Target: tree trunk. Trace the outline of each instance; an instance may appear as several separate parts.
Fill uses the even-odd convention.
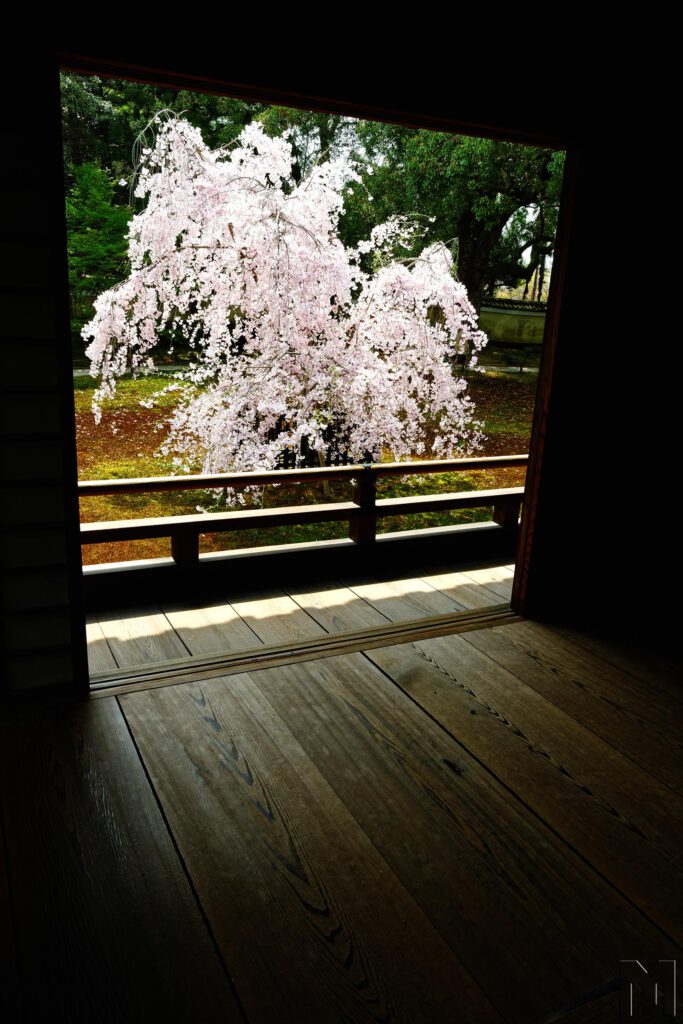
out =
[[[331,500],[331,494],[330,483],[327,479],[322,482],[322,488],[323,496],[327,502]],[[323,467],[325,466],[325,459],[322,450],[318,450],[318,461],[320,466]]]

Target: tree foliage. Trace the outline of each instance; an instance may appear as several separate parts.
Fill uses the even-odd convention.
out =
[[[244,129],[234,145],[211,149],[189,122],[168,115],[154,120],[155,136],[144,149],[135,194],[148,205],[130,221],[128,237],[129,277],[97,299],[95,318],[84,329],[93,372],[103,375],[97,401],[112,394],[119,375],[151,367],[150,353],[164,330],[183,334],[196,354],[193,366],[170,386],[179,389],[180,403],[171,424],[169,446],[181,465],[200,456],[205,472],[275,467],[284,450],[321,452],[329,446],[330,432],[354,460],[379,459],[386,448],[396,457],[428,454],[447,455],[473,449],[479,437],[465,383],[452,372],[456,356],[466,349],[475,354],[485,343],[464,286],[455,278],[451,253],[440,242],[419,246],[425,227],[406,218],[388,218],[352,247],[344,245],[337,229],[349,191],[362,184],[360,175],[343,155],[313,164],[305,175],[291,173],[298,162],[288,138],[270,137],[256,121]],[[403,261],[393,257],[397,248],[414,254]]]
[[[117,187],[107,172],[95,164],[87,163],[73,168],[73,183],[66,196],[67,245],[70,289],[75,310],[75,321],[79,327],[83,327],[81,294],[91,298],[115,284],[127,271],[127,250],[125,235],[131,212],[127,206],[117,205],[114,200]]]
[[[231,142],[237,137],[244,126],[265,109],[262,105],[237,99],[120,80],[63,73],[61,78],[62,127],[66,170],[68,175],[72,167],[92,162],[109,170],[113,178],[128,178],[132,172],[132,155],[136,138],[154,116],[163,110],[171,110],[200,129],[209,145],[216,146]]]
[[[113,182],[133,180],[133,143],[148,122],[162,110],[170,110],[200,130],[208,147],[215,148],[235,141],[244,127],[256,119],[272,139],[287,133],[292,152],[292,178],[296,182],[304,178],[315,164],[353,152],[366,169],[359,187],[347,193],[339,228],[342,241],[350,247],[369,236],[373,228],[395,216],[419,217],[428,231],[419,244],[442,242],[449,247],[473,305],[478,309],[483,296],[501,285],[515,286],[528,281],[553,253],[564,154],[546,149],[357,120],[340,115],[285,108],[131,82],[67,74],[62,75],[63,130],[68,189],[73,187],[77,167],[93,163],[108,173]],[[135,199],[126,186],[115,186],[110,205],[135,207]],[[399,248],[397,256],[417,255]],[[369,254],[362,265],[370,269]]]
[[[500,284],[514,284],[531,277],[542,257],[552,254],[563,169],[563,155],[557,151],[499,141],[401,127],[373,122],[358,122],[359,152],[373,178],[365,177],[366,190],[359,190],[342,223],[342,235],[349,244],[363,235],[376,218],[403,214],[422,215],[430,225],[428,238],[448,244],[454,255],[459,276],[466,286],[471,300],[478,309],[484,294]],[[531,260],[523,262],[523,254],[531,248]]]

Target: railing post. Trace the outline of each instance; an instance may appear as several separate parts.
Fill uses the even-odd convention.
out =
[[[361,508],[361,514],[350,521],[349,536],[356,544],[373,544],[376,538],[376,471],[370,466],[364,466],[352,482],[352,501]]]
[[[510,531],[514,531],[518,528],[521,500],[519,499],[512,501],[508,499],[493,505],[493,521],[505,529]]]
[[[173,532],[171,536],[171,553],[177,567],[190,567],[198,564],[199,550],[199,532],[191,531],[185,530]]]

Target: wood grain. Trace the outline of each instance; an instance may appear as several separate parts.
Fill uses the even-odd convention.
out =
[[[118,667],[99,622],[90,615],[86,621],[86,635],[89,672],[94,673],[114,670]]]
[[[323,635],[325,631],[290,597],[281,591],[270,591],[252,599],[233,601],[232,606],[243,620],[264,644],[273,644]]]
[[[375,627],[387,621],[393,622],[500,605],[499,596],[462,574],[442,574],[431,577],[387,582],[367,579],[354,582],[363,589],[356,591],[340,582],[314,590],[290,588],[290,595],[278,588],[258,593],[227,593],[225,601],[199,607],[175,603],[159,607],[135,608],[109,615],[90,616],[88,623],[88,650],[90,673],[94,675],[186,658],[191,655],[208,655],[237,650],[250,650],[264,644],[294,643],[327,632],[336,633]]]
[[[465,609],[463,604],[436,590],[419,577],[377,582],[354,583],[349,586],[352,592],[363,599],[391,621],[414,619],[421,615],[437,615]]]
[[[514,567],[502,566],[495,566],[482,568],[466,568],[462,570],[464,574],[475,582],[493,591],[500,597],[509,601],[511,597],[514,574]]]
[[[176,605],[162,607],[168,621],[191,653],[206,655],[227,650],[245,650],[260,646],[261,640],[229,603],[223,603],[197,608]]]
[[[5,780],[3,805],[25,1019],[32,1022],[54,1020],[111,1022],[164,1020],[239,1021],[241,1016],[172,844],[116,701],[110,700],[29,710],[7,716],[2,725],[2,760]]]
[[[677,656],[671,657],[663,651],[644,650],[636,635],[629,639],[619,638],[618,642],[613,638],[604,638],[576,629],[565,627],[561,629],[549,625],[543,627],[560,636],[564,643],[570,643],[605,661],[614,668],[645,683],[647,692],[657,694],[657,699],[667,702],[674,701],[677,706],[683,705],[683,662],[679,649]],[[662,635],[662,644],[671,646],[673,638]]]
[[[326,633],[301,640],[290,639],[282,643],[263,645],[245,650],[219,652],[208,655],[193,654],[184,658],[146,664],[92,675],[90,698],[134,691],[138,689],[180,684],[196,680],[335,656],[346,653],[363,651],[378,647],[482,628],[516,620],[508,606],[502,605],[497,607],[422,618],[408,622],[390,623],[383,619],[383,625],[335,634]],[[189,630],[186,635],[188,646],[194,641]]]
[[[683,946],[683,917],[678,896],[683,889],[683,853],[679,842],[683,829],[683,799],[477,649],[481,630],[469,643],[470,634],[417,642],[413,645],[373,651],[368,656],[451,733],[506,786],[633,903]]]
[[[554,1015],[546,1020],[543,1024],[613,1024],[617,1022],[630,1019],[639,1024],[659,1024],[667,1018],[654,1006],[653,999],[648,1005],[643,998],[634,1009],[633,1017],[629,1016],[629,1004],[620,995],[619,991],[613,991],[560,1015]]]
[[[544,1024],[614,1024],[620,1019],[621,1011],[619,992],[613,991],[564,1013],[547,1018]],[[639,1019],[639,1024],[645,1023]]]
[[[502,786],[479,762],[426,716],[362,655],[350,656],[252,674],[252,678],[438,930],[507,1020],[527,1022],[572,1004],[577,992],[591,991],[611,981],[624,948],[669,949],[670,942]]]
[[[485,585],[475,582],[468,576],[460,572],[452,571],[445,573],[424,575],[422,578],[426,583],[452,599],[467,609],[483,608],[500,604],[501,598],[499,594]]]
[[[654,678],[649,678],[645,686],[643,680],[624,672],[622,668],[596,656],[556,630],[551,629],[540,623],[525,621],[519,623],[513,637],[515,641],[541,660],[559,663],[563,675],[583,680],[593,688],[598,687],[604,695],[618,694],[634,712],[645,720],[669,728],[672,711],[683,712],[683,694],[677,690],[661,689]]]
[[[418,1021],[432,1024],[464,1011],[471,1023],[501,1020],[455,955],[432,926],[248,675],[126,696],[121,701],[217,939],[230,968],[249,1021],[259,1022]]]
[[[99,617],[98,621],[103,635],[106,639],[118,665],[123,668],[189,656],[188,651],[163,613],[157,608],[133,608]]]
[[[389,621],[387,617],[348,587],[338,582],[316,590],[287,588],[292,599],[301,607],[329,633],[342,632],[384,625]]]
[[[557,706],[588,726],[594,732],[682,795],[680,717],[655,704],[637,682],[605,665],[592,665],[559,647],[549,637],[550,631],[525,621],[496,629],[495,633],[509,643],[495,647],[488,638],[487,654],[507,666]]]

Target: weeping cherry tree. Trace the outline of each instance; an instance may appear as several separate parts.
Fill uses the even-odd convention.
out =
[[[355,167],[343,157],[319,163],[297,182],[292,177],[292,149],[286,137],[269,138],[258,123],[249,124],[232,147],[210,150],[198,130],[183,120],[167,115],[155,118],[153,135],[141,147],[135,195],[147,200],[144,210],[131,219],[128,231],[129,277],[97,298],[94,318],[83,329],[92,373],[101,377],[94,399],[97,416],[124,372],[143,373],[153,370],[152,352],[163,332],[184,336],[193,353],[188,369],[178,372],[170,385],[179,394],[163,450],[182,469],[201,467],[205,473],[262,470],[281,465],[286,450],[293,465],[329,449],[331,436],[352,460],[461,455],[476,449],[481,436],[465,383],[455,372],[457,355],[467,352],[472,362],[486,341],[464,287],[455,276],[451,254],[443,244],[431,245],[409,260],[394,255],[414,240],[419,227],[403,217],[380,225],[354,249],[346,248],[339,239],[338,223],[348,189],[363,187]]]

